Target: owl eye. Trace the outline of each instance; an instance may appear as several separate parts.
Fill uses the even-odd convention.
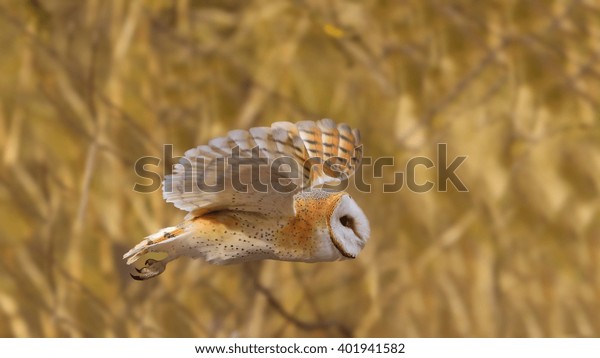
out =
[[[353,220],[349,216],[345,215],[341,217],[340,218],[340,223],[344,226],[348,228],[349,228],[353,229]]]

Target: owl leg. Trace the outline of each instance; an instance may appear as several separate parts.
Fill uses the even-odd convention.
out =
[[[145,261],[145,266],[140,269],[135,268],[138,274],[130,273],[131,277],[136,280],[146,280],[154,277],[160,274],[164,271],[166,267],[166,263],[162,261],[158,261],[153,259],[149,259]]]

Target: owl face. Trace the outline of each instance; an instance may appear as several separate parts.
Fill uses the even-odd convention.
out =
[[[328,220],[328,230],[331,241],[344,258],[356,258],[365,245],[370,235],[370,228],[368,220],[366,216],[355,201],[348,194],[344,194],[337,203]]]
[[[291,261],[314,262],[321,262],[341,260],[355,258],[366,244],[370,234],[369,223],[365,215],[351,196],[345,192],[334,192],[318,189],[298,193],[294,198],[294,204],[295,214],[282,229],[274,232],[276,247],[281,248],[274,251],[273,259]]]

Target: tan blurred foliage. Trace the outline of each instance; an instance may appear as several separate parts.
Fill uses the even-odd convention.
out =
[[[594,0],[424,1],[271,1],[124,1],[2,0],[0,10],[0,336],[27,337],[286,336],[600,336],[600,202],[600,4]],[[391,180],[391,167],[383,179],[366,178],[373,184],[373,193],[352,193],[371,219],[372,239],[357,260],[319,264],[271,262],[221,267],[184,259],[173,262],[162,276],[147,282],[132,281],[120,256],[144,236],[180,221],[184,213],[163,202],[160,192],[144,194],[133,192],[135,160],[143,156],[161,156],[162,144],[173,143],[177,154],[230,130],[285,120],[316,120],[326,116],[361,128],[367,156],[394,155],[398,170],[414,155],[435,157],[436,143],[447,143],[451,156],[469,156],[457,172],[471,192],[413,194],[405,188],[396,194],[382,194],[382,184]]]

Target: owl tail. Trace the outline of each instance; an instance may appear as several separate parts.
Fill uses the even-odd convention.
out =
[[[137,274],[130,274],[135,280],[145,280],[156,276],[162,273],[165,269],[167,263],[182,255],[179,251],[182,247],[179,243],[191,235],[191,231],[185,223],[176,227],[169,227],[161,229],[160,231],[147,237],[126,253],[123,257],[128,265],[131,265],[147,254],[154,252],[159,253],[165,253],[169,254],[166,258],[159,261],[152,259],[146,260],[144,267],[140,269],[136,268]]]

